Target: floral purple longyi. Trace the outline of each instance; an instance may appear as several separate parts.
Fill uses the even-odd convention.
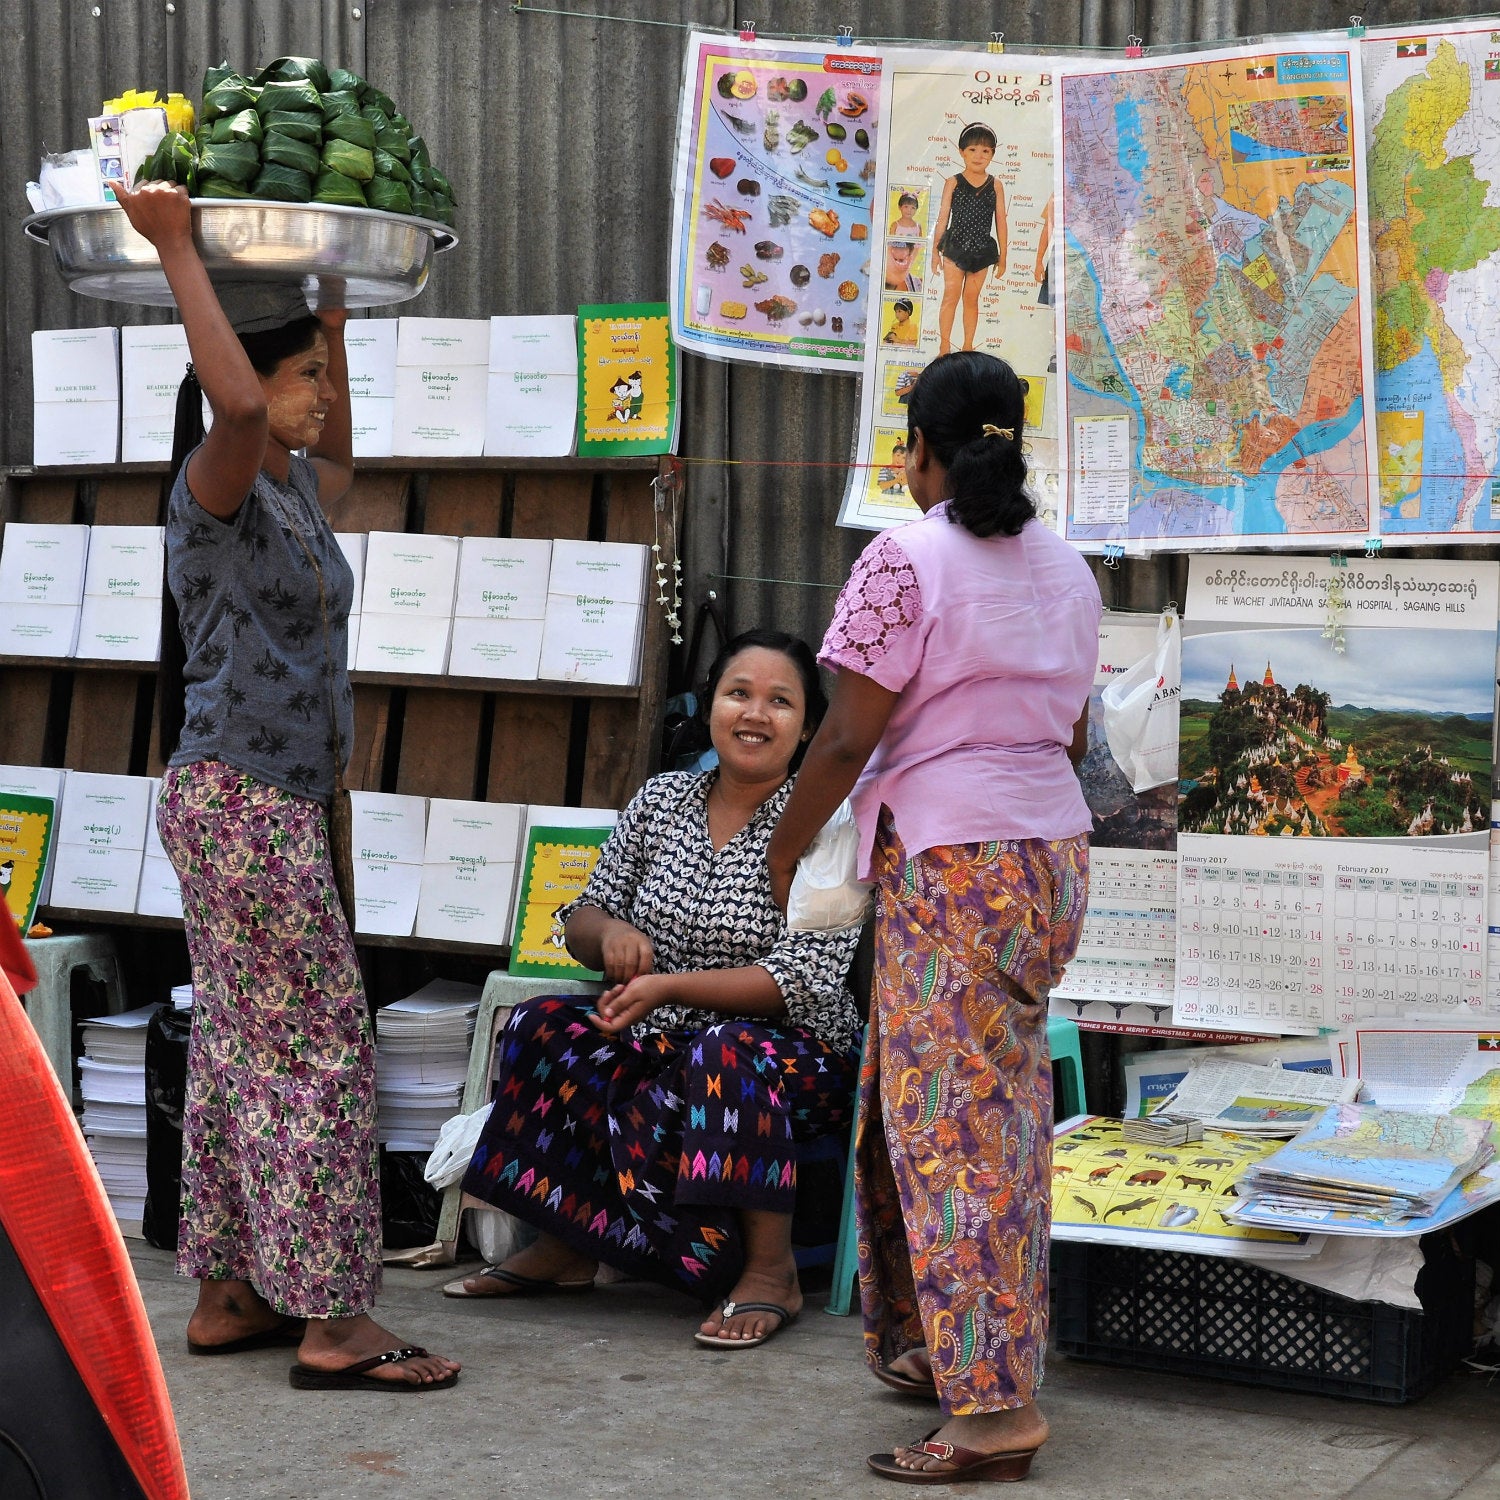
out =
[[[381,1281],[381,1243],[373,1039],[353,942],[332,881],[325,812],[319,803],[263,783],[220,762],[202,761],[167,770],[157,808],[158,830],[181,881],[195,996],[185,1112],[178,1273],[199,1279],[248,1279],[280,1313],[300,1317],[346,1317],[370,1311]]]

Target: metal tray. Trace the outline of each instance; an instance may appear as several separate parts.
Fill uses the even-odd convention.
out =
[[[426,284],[434,254],[454,247],[458,237],[443,224],[369,209],[241,200],[193,199],[194,237],[213,280],[300,282],[312,308],[361,308],[400,302],[416,296]],[[154,247],[131,228],[121,208],[113,204],[79,206],[46,211],[27,218],[22,226],[30,239],[49,245],[64,280],[77,293],[110,301],[165,306],[175,304]]]

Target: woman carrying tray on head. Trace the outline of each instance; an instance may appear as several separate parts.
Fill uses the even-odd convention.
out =
[[[321,508],[345,494],[354,476],[342,309],[311,316],[297,287],[214,288],[193,240],[189,199],[181,187],[154,182],[116,195],[132,226],[155,246],[185,327],[193,363],[179,398],[166,533],[167,580],[178,628],[164,629],[162,730],[167,768],[157,809],[158,829],[180,879],[195,995],[186,1107],[178,1271],[201,1282],[188,1330],[189,1350],[206,1355],[299,1341],[290,1383],[302,1389],[430,1390],[455,1384],[459,1364],[404,1345],[369,1316],[380,1284],[381,1246],[372,1034],[351,934],[334,884],[326,810],[352,740],[352,697],[345,668],[352,576]],[[215,419],[202,437],[199,382]]]
[[[764,852],[825,702],[812,653],[804,641],[759,630],[730,640],[712,667],[699,700],[719,762],[712,772],[657,775],[632,800],[605,846],[582,896],[563,911],[569,949],[611,985],[594,1005],[563,996],[518,1004],[500,1041],[495,1103],[463,1184],[466,1191],[539,1227],[541,1238],[501,1264],[447,1285],[450,1297],[511,1297],[589,1289],[600,1261],[710,1300],[724,1298],[695,1335],[701,1343],[743,1350],[761,1344],[796,1318],[802,1303],[791,1239],[796,1143],[832,1133],[849,1120],[857,1062],[858,1015],[844,982],[858,933],[790,932],[771,899]]]

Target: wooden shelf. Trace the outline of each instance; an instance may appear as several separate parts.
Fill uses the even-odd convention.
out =
[[[404,674],[352,671],[348,675],[352,686],[421,688],[478,693],[535,694],[555,697],[632,699],[640,696],[640,685],[623,686],[550,680],[459,677],[436,674]],[[43,657],[0,655],[0,668],[33,669],[72,671],[103,671],[155,675],[159,668],[159,662],[48,656]]]
[[[353,938],[356,947],[403,949],[492,959],[498,968],[509,961],[509,944],[484,944],[422,938],[356,933]],[[124,912],[101,911],[45,906],[37,909],[36,918],[52,928],[59,924],[120,926],[161,931],[183,931],[182,919]]]
[[[355,465],[357,473],[424,472],[528,472],[588,473],[603,472],[656,472],[667,455],[624,455],[613,457],[549,457],[503,456],[459,458],[391,457],[356,457]],[[0,473],[17,478],[88,478],[141,475],[166,475],[171,466],[165,461],[89,465],[25,465],[0,468]]]

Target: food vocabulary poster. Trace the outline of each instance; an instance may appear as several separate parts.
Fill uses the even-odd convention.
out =
[[[693,32],[688,41],[675,174],[671,299],[673,336],[681,347],[707,356],[812,369],[853,371],[863,358],[871,300],[871,210],[879,125],[880,57],[857,49],[787,43],[756,43]]]
[[[1500,274],[1500,30],[1493,18],[1418,29],[1370,31],[1361,45],[1368,138],[1370,237],[1373,258],[1377,425],[1380,483],[1380,532],[1387,545],[1428,542],[1493,542],[1500,527],[1495,485],[1500,481],[1500,307],[1494,291]]]
[[[1324,35],[1207,52],[1187,58],[1077,66],[1058,81],[1060,129],[1058,193],[1066,374],[1061,421],[1067,444],[1068,494],[1063,533],[1085,551],[1118,544],[1158,549],[1359,543],[1376,529],[1373,360],[1362,95],[1357,41]]]
[[[1356,559],[1341,567],[1321,557],[1201,556],[1191,557],[1183,645],[1177,821],[1179,866],[1176,1021],[1183,1024],[1291,1034],[1354,1021],[1414,1019],[1461,1024],[1483,1014],[1496,617],[1500,572],[1495,563]]]
[[[1055,295],[1052,250],[1054,171],[1053,80],[1059,63],[1046,57],[888,49],[883,58],[871,246],[871,314],[863,339],[864,377],[853,468],[841,511],[840,524],[877,530],[917,517],[904,483],[907,396],[922,368],[939,354],[972,347],[1005,358],[1028,383],[1025,442],[1033,494],[1048,524],[1055,524],[1058,486]]]

